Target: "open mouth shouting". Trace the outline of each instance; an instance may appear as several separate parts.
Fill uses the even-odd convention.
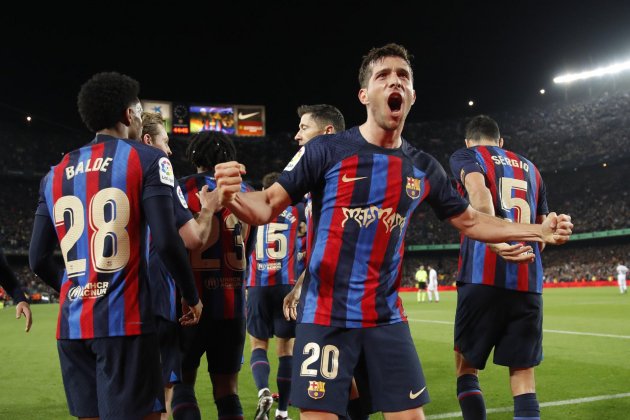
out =
[[[402,110],[403,98],[401,94],[397,92],[395,92],[389,95],[387,103],[390,109],[390,110],[393,114],[397,114],[401,112]]]

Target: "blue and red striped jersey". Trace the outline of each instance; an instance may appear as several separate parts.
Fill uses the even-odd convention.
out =
[[[401,147],[393,149],[377,147],[364,139],[358,127],[337,134],[322,136],[312,140],[301,149],[287,166],[278,181],[295,203],[301,201],[305,193],[310,191],[312,195],[312,219],[313,227],[312,248],[298,313],[298,322],[349,328],[361,328],[407,321],[398,291],[400,286],[405,233],[413,211],[425,199],[441,219],[457,215],[465,210],[468,204],[453,188],[440,164],[431,156],[415,148],[403,139]]]
[[[173,278],[160,257],[154,244],[150,242],[148,259],[150,280],[149,287],[154,314],[170,321],[177,321],[177,290],[175,282]],[[188,210],[188,206],[184,197],[180,186],[176,185],[172,190],[174,211],[176,226],[178,230],[193,218],[192,213]],[[150,229],[147,229],[149,237],[150,241]]]
[[[298,227],[303,218],[304,207],[301,202],[294,206],[290,206],[277,216],[272,222],[258,227],[254,249],[249,258],[249,271],[247,283],[247,287],[260,286],[294,285],[299,275],[298,268]]]
[[[225,207],[213,216],[211,233],[208,248],[203,251],[190,252],[190,260],[198,290],[202,298],[204,306],[204,315],[216,320],[229,319],[239,319],[245,317],[245,279],[247,267],[248,257],[251,252],[255,230],[240,220]],[[196,194],[207,184],[210,191],[216,189],[216,181],[212,173],[206,172],[188,176],[178,180],[190,210],[194,213],[199,212],[201,208],[199,200]],[[252,187],[244,183],[241,186],[241,192],[254,191]]]
[[[89,339],[99,337],[138,335],[154,331],[153,316],[147,282],[147,230],[142,201],[158,195],[171,195],[174,178],[170,162],[163,152],[134,141],[99,134],[93,142],[64,156],[61,162],[52,168],[42,181],[40,191],[40,202],[37,213],[51,218],[55,227],[65,264],[65,271],[61,285],[57,339]]]
[[[496,146],[476,146],[457,150],[450,158],[451,170],[458,183],[460,192],[465,193],[463,181],[467,173],[477,172],[483,174],[492,196],[496,216],[519,223],[536,223],[537,216],[549,214],[545,186],[538,170],[534,164],[523,156]],[[517,264],[507,262],[489,249],[485,243],[473,240],[462,234],[457,281],[470,283],[491,285],[517,291],[542,293],[543,269],[538,243],[530,243],[535,254],[535,261],[530,264]]]

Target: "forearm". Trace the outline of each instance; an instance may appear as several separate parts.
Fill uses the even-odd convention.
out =
[[[483,213],[476,210],[469,206],[467,210],[461,214],[450,219],[450,222],[465,235],[472,239],[478,240],[484,242],[494,243],[512,241],[519,241],[526,242],[530,241],[539,242],[544,242],[542,226],[538,224],[525,224],[509,222]]]
[[[275,212],[271,202],[264,191],[255,191],[257,192],[240,193],[234,194],[234,199],[229,202],[225,203],[225,206],[242,221],[251,225],[259,226],[270,222],[279,212]]]
[[[199,238],[200,238],[202,244],[202,249],[206,247],[208,241],[212,230],[212,221],[214,213],[211,209],[202,208],[198,214],[196,220],[198,227]]]

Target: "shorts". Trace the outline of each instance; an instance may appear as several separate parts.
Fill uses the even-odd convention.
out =
[[[155,334],[130,336],[107,337],[84,340],[59,339],[57,343],[63,381],[69,410],[73,417],[99,417],[103,420],[112,419],[138,419],[155,412],[165,412],[164,395],[160,372],[160,357],[158,349],[158,340]]]
[[[458,292],[455,325],[455,350],[461,353],[468,362],[477,369],[484,369],[487,360],[494,347],[493,363],[515,368],[527,368],[539,365],[543,359],[542,346],[542,334],[543,308],[542,295],[534,293],[516,291],[492,286],[463,283],[457,283],[457,294]]]
[[[421,365],[407,323],[402,322],[378,327],[352,329],[322,326],[314,324],[297,324],[294,351],[294,367],[292,375],[291,404],[303,410],[323,411],[345,416],[352,379],[355,375],[361,398],[362,408],[366,413],[383,412],[396,412],[416,408],[422,406],[430,401]]]
[[[247,288],[247,332],[254,337],[261,339],[268,339],[274,336],[287,339],[295,337],[295,320],[287,321],[284,316],[283,311],[283,301],[285,296],[292,290],[293,286],[289,285],[277,285],[262,287],[255,286]]]
[[[182,372],[181,374],[182,355],[180,345],[179,331],[180,327],[178,323],[167,320],[161,317],[156,317],[156,326],[158,337],[160,350],[162,373],[162,378],[164,387],[173,384],[181,382]]]
[[[427,283],[425,282],[419,282],[418,284],[418,288],[421,290],[426,290],[427,288]]]
[[[182,363],[182,371],[189,371],[197,369],[200,364],[201,357],[205,352],[209,374],[234,374],[240,371],[243,359],[243,352],[245,340],[245,319],[216,320],[202,316],[199,324],[189,327],[182,327],[181,332],[182,347],[184,351]]]

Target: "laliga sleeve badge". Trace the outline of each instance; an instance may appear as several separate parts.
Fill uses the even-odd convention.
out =
[[[185,198],[182,191],[181,187],[178,184],[176,188],[177,195],[180,201],[180,202],[184,208],[188,208],[188,206]]]
[[[309,397],[310,397],[314,399],[320,399],[324,397],[325,395],[325,383],[320,381],[309,381],[308,392]]]
[[[305,152],[305,149],[303,145],[300,149],[294,156],[288,164],[284,169],[286,171],[291,171],[297,164]]]
[[[174,186],[174,174],[170,160],[165,157],[161,157],[158,163],[159,171],[160,181],[164,184],[168,185],[172,187]]]

